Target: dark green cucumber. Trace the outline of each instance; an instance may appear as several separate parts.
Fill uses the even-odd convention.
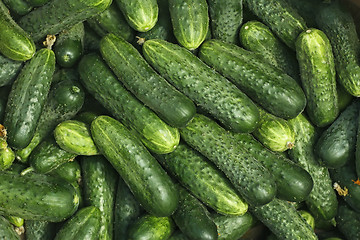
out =
[[[235,216],[229,216],[217,214],[211,214],[211,217],[215,223],[217,227],[219,236],[217,240],[237,240],[241,238],[251,227],[253,227],[256,221],[254,217],[248,212],[243,215]]]
[[[22,62],[18,61],[14,61],[0,54],[0,84],[1,88],[3,86],[11,85],[15,79],[22,68],[23,66]]]
[[[312,124],[301,114],[296,118],[289,121],[295,133],[295,147],[288,151],[290,159],[305,169],[311,176],[313,180],[313,188],[308,197],[305,201],[308,208],[313,215],[317,218],[329,220],[336,216],[338,202],[337,201],[336,195],[333,189],[332,182],[327,168],[320,165],[313,149],[318,137],[316,130]]]
[[[90,111],[84,111],[80,113],[75,116],[74,120],[77,120],[85,123],[90,125],[92,121],[96,119],[99,115],[98,113]]]
[[[52,50],[44,48],[38,51],[35,55],[24,67],[13,84],[9,95],[5,115],[4,124],[7,129],[8,137],[7,141],[11,147],[17,149],[26,147],[30,142],[35,132],[37,124],[46,101],[55,67],[55,56]]]
[[[284,43],[279,40],[269,28],[269,27],[257,20],[253,20],[245,23],[241,26],[239,33],[239,39],[242,46],[246,49],[250,51],[259,53],[265,59],[270,63],[283,71],[296,80],[300,82],[299,75],[299,70],[298,63],[296,60],[296,54],[287,47]]]
[[[209,28],[209,19],[208,6],[206,0],[169,0],[169,8],[171,20],[173,28],[173,32],[179,44],[187,49],[192,50],[197,49],[205,39]]]
[[[311,27],[317,27],[316,20],[315,20],[318,9],[321,3],[321,0],[304,0],[300,1],[296,0],[285,0],[286,2],[300,14],[305,21],[308,26]]]
[[[287,151],[285,150],[290,149],[294,146],[295,140],[295,135],[293,130],[287,121],[281,118],[279,118],[260,109],[261,119],[258,128],[252,133],[264,146],[273,151],[280,152]]]
[[[167,239],[169,240],[189,240],[187,236],[179,230],[175,230],[175,232],[170,236],[171,237]]]
[[[230,181],[249,205],[262,205],[271,201],[274,197],[276,193],[276,186],[274,178],[267,169],[252,156],[244,150],[233,146],[236,145],[236,140],[232,138],[231,133],[222,128],[214,121],[203,115],[197,114],[186,128],[180,129],[181,137],[191,146],[205,156],[211,161],[215,163],[219,169],[223,171]],[[257,177],[261,175],[261,179]]]
[[[137,31],[141,32],[145,32],[151,30],[157,22],[158,18],[158,5],[156,0],[134,0],[130,2],[126,0],[114,0],[124,15],[125,18],[130,26]]]
[[[13,227],[7,219],[2,216],[0,216],[0,239],[13,240],[19,240],[21,239],[19,235],[16,232]]]
[[[24,0],[32,6],[35,7],[39,7],[46,4],[46,3],[50,1],[51,0]]]
[[[173,85],[196,103],[200,107],[211,114],[215,118],[219,120],[226,128],[238,132],[251,132],[256,128],[259,120],[259,112],[255,104],[233,84],[210,68],[190,52],[180,46],[161,40],[147,40],[143,46],[143,53],[147,61],[163,76]]]
[[[17,18],[17,17],[25,15],[30,12],[33,8],[26,0],[3,0],[2,2],[9,8],[11,15]]]
[[[315,152],[319,157],[320,163],[329,168],[337,168],[342,166],[354,158],[356,143],[357,124],[360,106],[360,101],[354,101],[351,105],[347,107],[333,123],[322,133],[315,146]]]
[[[84,43],[84,49],[85,53],[93,52],[98,50],[100,47],[100,43],[101,37],[91,28],[87,22],[86,20],[84,23],[85,30]]]
[[[346,91],[346,90],[343,86],[338,83],[337,84],[337,88],[336,86],[338,98],[338,103],[339,111],[341,112],[346,109],[347,105],[348,107],[354,99],[355,97]]]
[[[208,0],[211,29],[213,38],[222,40],[222,41],[231,43],[236,44],[238,43],[238,33],[243,21],[243,0],[236,1],[232,0],[220,1],[222,0]]]
[[[248,207],[247,203],[242,199],[226,177],[219,169],[203,156],[184,143],[180,143],[179,145],[172,153],[160,155],[155,155],[158,160],[171,175],[172,175],[198,199],[211,208],[220,213],[230,215],[242,215],[247,211]]]
[[[164,122],[152,111],[141,103],[138,99],[125,89],[99,55],[95,54],[90,54],[83,57],[79,64],[79,71],[83,85],[85,86],[89,93],[93,95],[113,116],[119,120],[128,128],[132,130],[151,151],[161,154],[172,152],[179,143],[180,135],[177,129],[169,126]],[[97,71],[88,71],[89,68],[95,69]]]
[[[339,113],[337,92],[336,87],[336,76],[334,59],[330,42],[326,35],[321,31],[314,28],[310,28],[300,34],[296,41],[296,53],[300,68],[300,73],[302,85],[307,99],[306,111],[311,121],[318,127],[323,127],[332,123],[337,117]]]
[[[97,207],[93,206],[89,206],[81,209],[70,219],[64,224],[56,235],[54,240],[74,240],[81,239],[94,240],[99,239],[99,232],[101,224],[100,223],[101,212]]]
[[[113,234],[114,208],[116,188],[117,180],[118,176],[117,172],[113,169],[109,162],[102,156],[92,156],[88,157],[82,157],[81,162],[83,191],[84,201],[87,206],[94,206],[99,208],[101,214],[100,221],[99,239],[109,240],[113,240]]]
[[[262,22],[269,26],[272,31],[288,46],[293,49],[295,49],[295,41],[299,34],[307,28],[306,25],[305,20],[298,14],[296,10],[291,7],[285,0],[244,0],[244,3],[250,11],[252,11],[256,16],[260,18]]]
[[[61,165],[49,173],[49,174],[53,174],[69,182],[70,183],[76,182],[80,183],[81,179],[81,168],[79,162],[75,160],[64,163],[64,164]]]
[[[25,235],[27,240],[53,240],[56,234],[56,224],[51,222],[38,220],[26,220],[25,223]]]
[[[293,78],[292,78],[277,68],[273,66],[257,54],[248,51],[233,44],[223,42],[213,39],[207,41],[201,46],[199,55],[200,59],[229,79],[251,98],[271,114],[286,119],[290,119],[295,117],[304,110],[306,103],[306,99],[303,91]]]
[[[27,31],[35,42],[37,42],[49,34],[55,35],[61,32],[62,30],[67,29],[74,25],[83,21],[88,18],[100,13],[106,9],[111,4],[112,0],[90,0],[81,0],[75,2],[71,0],[54,0],[45,5],[35,9],[28,14],[22,17],[18,21],[19,25],[26,31]]]
[[[55,222],[63,221],[74,213],[78,207],[80,197],[72,185],[55,177],[47,176],[34,173],[22,176],[17,173],[9,172],[0,172],[0,178],[2,183],[0,187],[0,202],[1,204],[0,211],[7,215],[12,215],[24,218],[26,220],[43,220]]]
[[[118,37],[113,34],[109,34],[102,39],[100,45],[100,50],[103,57],[107,63],[124,85],[130,91],[147,106],[157,113],[161,118],[169,124],[175,127],[184,127],[192,118],[196,111],[194,103],[187,97],[177,90],[153,70],[137,50],[129,43]]]
[[[64,150],[77,155],[85,155],[89,156],[96,155],[100,154],[98,149],[95,144],[91,136],[90,129],[90,125],[76,120],[66,120],[57,125],[54,130],[54,137],[58,145]]]
[[[338,81],[352,96],[360,96],[360,83],[358,80],[360,76],[360,63],[358,57],[360,45],[356,30],[355,24],[352,16],[348,10],[342,5],[342,2],[332,1],[332,3],[323,3],[319,8],[319,10],[316,15],[316,21],[319,27],[326,35],[329,39],[331,44],[335,60],[335,65]]]
[[[175,210],[178,204],[178,195],[172,181],[156,160],[135,136],[118,121],[108,116],[100,116],[91,123],[91,132],[96,144],[102,153],[110,162],[127,184],[140,204],[150,213],[159,216],[170,216]]]
[[[128,229],[131,224],[142,214],[143,210],[140,205],[138,201],[137,201],[124,181],[120,176],[118,179],[116,194],[114,213],[114,240],[127,240],[128,234]]]
[[[140,218],[130,227],[129,232],[129,239],[134,240],[144,240],[142,239],[151,240],[165,240],[169,238],[175,229],[175,225],[173,221],[170,217],[158,217],[146,214]]]
[[[337,227],[342,234],[347,238],[345,239],[360,239],[360,213],[358,212],[353,211],[347,204],[343,203],[339,205],[339,208],[338,213],[336,217]]]

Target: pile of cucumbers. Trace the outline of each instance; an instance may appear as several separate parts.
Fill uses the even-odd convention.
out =
[[[0,5],[0,239],[51,240],[96,240],[215,240],[263,239],[314,240],[360,240],[360,127],[360,43],[354,20],[347,5],[341,0],[54,0],[1,0]]]

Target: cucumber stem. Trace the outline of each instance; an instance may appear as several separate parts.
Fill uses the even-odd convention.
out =
[[[142,45],[145,43],[146,39],[144,38],[142,38],[137,36],[135,37],[139,40],[137,40],[137,44]]]
[[[286,146],[288,149],[292,149],[294,147],[294,143],[290,142],[288,142],[287,141]]]
[[[1,124],[0,125],[0,138],[3,138],[5,141],[7,137],[7,132],[5,127]]]
[[[56,40],[56,36],[54,35],[47,35],[46,39],[43,43],[45,47],[46,45],[47,49],[50,49],[51,51],[53,44],[54,46],[54,44]]]
[[[29,167],[25,169],[20,173],[21,176],[25,176],[23,175],[30,173],[28,172],[33,172],[34,171],[33,167]]]

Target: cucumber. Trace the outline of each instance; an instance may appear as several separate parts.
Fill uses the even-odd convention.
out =
[[[252,133],[264,146],[273,151],[278,152],[283,152],[293,147],[295,143],[295,134],[293,130],[287,121],[281,118],[275,116],[264,111],[260,111],[261,115],[261,119],[258,128]]]
[[[172,175],[197,198],[206,205],[220,213],[228,215],[242,215],[248,210],[248,205],[239,195],[224,174],[213,165],[210,161],[184,143],[180,143],[178,147],[171,153],[162,155],[156,155],[156,157],[168,173]]]
[[[13,227],[7,219],[2,216],[0,216],[0,237],[1,239],[12,240],[19,240],[21,239],[19,235],[16,232]]]
[[[352,210],[347,204],[343,203],[339,205],[339,208],[338,213],[336,217],[337,227],[342,234],[347,238],[345,239],[360,239],[360,215],[359,213]]]
[[[66,222],[55,236],[54,240],[70,240],[83,239],[94,240],[99,239],[100,222],[101,212],[97,207],[93,206],[89,206],[81,209],[70,219]]]
[[[207,32],[209,28],[209,21],[208,6],[206,0],[169,0],[169,8],[171,20],[173,28],[173,32],[175,37],[180,45],[190,50],[194,50],[198,48],[205,39]]]
[[[354,99],[355,97],[353,96],[345,90],[343,86],[342,86],[338,83],[337,82],[337,87],[338,103],[339,111],[341,112],[346,109],[347,105],[348,107]]]
[[[111,4],[112,0],[103,0],[97,1],[81,0],[75,2],[71,0],[52,0],[47,4],[35,9],[28,14],[22,17],[18,20],[18,24],[27,32],[28,32],[34,41],[37,42],[49,34],[55,35],[61,32],[62,30],[67,29],[76,24],[81,22],[90,17],[97,15],[103,11]]]
[[[53,240],[56,234],[56,224],[51,222],[38,220],[26,220],[25,223],[25,235],[27,240]]]
[[[89,156],[96,155],[100,154],[98,149],[95,144],[91,136],[90,130],[90,126],[88,124],[75,120],[66,120],[57,125],[54,130],[54,137],[58,145],[64,150],[77,155],[84,155]]]
[[[50,172],[50,174],[54,174],[54,175],[59,177],[65,180],[70,183],[74,183],[75,182],[80,183],[81,179],[81,168],[79,162],[74,159],[75,160],[71,161],[65,163],[61,165],[57,168]]]
[[[189,240],[186,235],[179,230],[175,230],[175,232],[170,236],[171,237],[167,239],[169,240]]]
[[[252,20],[243,24],[240,29],[239,34],[239,40],[241,45],[246,49],[250,51],[258,53],[266,60],[273,65],[277,67],[293,78],[297,81],[300,82],[299,73],[299,68],[298,63],[296,59],[296,54],[290,49],[279,39],[278,39],[270,29],[270,28],[261,22],[256,20]]]
[[[39,7],[43,5],[44,5],[50,1],[51,0],[24,0],[32,6],[35,7]]]
[[[166,122],[170,125],[176,127],[184,127],[192,118],[196,111],[194,103],[187,97],[177,90],[153,70],[137,50],[129,43],[113,34],[109,34],[102,39],[100,43],[100,50],[103,57],[107,63],[117,76],[120,81],[122,81],[126,88],[130,91],[141,101],[155,112]]]
[[[7,129],[8,137],[7,141],[11,147],[18,149],[26,147],[30,142],[35,132],[37,124],[46,101],[55,67],[55,56],[52,50],[44,48],[36,52],[35,55],[24,67],[13,84],[9,95],[5,113],[4,124]]]
[[[130,2],[126,0],[114,0],[124,15],[126,20],[131,27],[137,31],[141,32],[145,32],[151,30],[155,25],[158,19],[158,5],[156,0],[134,0]]]
[[[238,33],[243,21],[243,0],[238,1],[230,0],[225,1],[215,0],[209,0],[208,2],[210,19],[211,29],[212,34],[213,38],[221,40],[225,42],[236,44],[238,43]]]
[[[223,171],[235,188],[242,196],[248,204],[256,206],[263,205],[271,201],[274,197],[276,193],[276,186],[274,178],[267,169],[252,156],[246,154],[245,150],[233,147],[236,142],[232,137],[228,131],[221,127],[214,121],[203,115],[197,114],[186,128],[180,129],[182,139],[214,163],[222,171]],[[256,176],[262,176],[261,179]]]
[[[158,217],[146,214],[140,218],[130,227],[129,232],[129,239],[134,240],[140,240],[144,239],[151,240],[165,240],[169,238],[175,229],[175,225],[173,221],[170,217]]]
[[[326,35],[320,30],[314,28],[310,28],[300,34],[296,41],[296,53],[300,68],[302,86],[306,95],[307,101],[306,111],[310,119],[316,126],[321,127],[329,125],[336,119],[339,114],[338,99],[336,87],[336,76],[334,59],[330,42]]]
[[[228,78],[250,97],[267,111],[276,116],[286,119],[294,118],[304,110],[306,103],[306,99],[304,93],[299,85],[292,78],[263,60],[263,58],[259,56],[233,44],[223,42],[213,39],[207,41],[201,46],[199,55],[200,59],[224,76]]]
[[[356,138],[357,126],[358,118],[360,106],[360,101],[354,101],[351,105],[347,107],[333,123],[322,133],[315,146],[315,150],[314,150],[319,157],[319,161],[325,166],[329,168],[337,168],[342,166],[354,158],[356,143]]]
[[[175,210],[178,204],[178,195],[172,181],[156,160],[146,149],[136,137],[118,121],[108,116],[100,116],[91,123],[91,133],[97,146],[102,153],[118,172],[127,184],[140,204],[150,213],[157,216],[170,216]]]
[[[108,161],[102,156],[93,156],[87,157],[83,156],[81,160],[83,191],[84,201],[87,206],[94,206],[100,209],[100,230],[98,231],[99,239],[106,239],[113,240],[113,230],[115,194],[118,175],[116,171],[112,167]]]
[[[305,169],[311,176],[313,180],[313,188],[308,197],[305,201],[308,208],[313,215],[317,218],[329,220],[335,217],[337,210],[337,206],[338,204],[335,192],[334,192],[331,179],[327,168],[320,165],[313,149],[318,137],[315,127],[309,122],[305,116],[301,114],[296,118],[289,121],[295,133],[295,139],[296,145],[292,149],[288,151],[289,157],[296,163]]]
[[[163,76],[180,91],[193,100],[195,104],[211,114],[215,118],[221,122],[227,129],[238,132],[251,132],[256,128],[259,120],[259,112],[255,104],[233,84],[210,68],[190,52],[183,48],[175,44],[170,43],[163,40],[147,40],[143,46],[143,53],[147,61]]]
[[[334,0],[331,4],[325,3],[320,6],[317,14],[316,15],[316,21],[320,30],[324,31],[324,32],[329,39],[331,44],[334,56],[336,72],[338,77],[338,81],[352,96],[360,96],[360,84],[358,80],[360,73],[360,64],[358,56],[360,46],[354,21],[349,11],[339,3]]]
[[[10,172],[0,172],[0,178],[2,183],[0,187],[1,196],[0,201],[1,205],[0,210],[3,214],[21,217],[27,220],[44,220],[54,222],[59,222],[64,220],[72,215],[77,210],[79,202],[79,196],[74,187],[68,183],[60,180],[57,178],[33,173],[28,175],[22,176],[16,173]]]
[[[3,0],[2,2],[8,7],[11,13],[11,15],[17,18],[17,17],[25,15],[30,12],[33,8],[26,0]]]
[[[22,68],[23,67],[23,63],[19,61],[15,61],[8,58],[0,54],[0,85],[1,87],[9,85],[11,85],[15,79]]]
[[[253,12],[256,16],[260,18],[262,22],[269,26],[272,31],[290,48],[295,49],[295,41],[299,34],[307,28],[305,21],[285,0],[244,0],[244,3],[249,10]]]
[[[194,197],[186,190],[179,186],[178,188],[180,197],[179,201],[179,205],[172,217],[174,221],[179,228],[188,238],[196,240],[206,240],[217,239],[218,237],[217,227],[210,217],[208,212],[206,208]]]
[[[217,227],[219,235],[218,240],[237,240],[241,238],[250,228],[254,226],[256,220],[248,211],[247,213],[237,216],[229,216],[217,214],[218,213],[211,214],[211,217],[215,223]]]
[[[10,147],[0,148],[0,171],[5,170],[9,168],[11,166],[15,159],[15,154],[13,150]]]
[[[305,0],[301,1],[293,0],[286,0],[286,2],[300,14],[305,21],[308,26],[311,27],[317,27],[316,20],[315,20],[317,12],[321,3],[321,0]]]
[[[129,92],[125,89],[99,55],[95,54],[90,54],[83,57],[79,64],[79,71],[82,83],[88,91],[91,94],[117,119],[123,123],[127,128],[131,129],[152,152],[162,154],[172,152],[179,143],[180,135],[177,129],[169,126],[158,117],[155,113],[145,106]],[[97,71],[88,71],[89,68],[95,69]]]
[[[86,20],[84,23],[85,34],[84,39],[84,52],[87,53],[97,51],[99,50],[101,37],[90,27],[88,22]]]

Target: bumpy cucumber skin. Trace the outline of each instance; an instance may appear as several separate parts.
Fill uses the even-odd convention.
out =
[[[25,223],[25,235],[27,240],[53,240],[56,234],[56,227],[55,229],[56,224],[47,221],[35,220],[26,220]]]
[[[169,0],[169,8],[171,20],[173,28],[173,32],[179,44],[184,47],[190,50],[197,49],[205,39],[209,27],[209,23],[208,6],[206,0]]]
[[[114,205],[115,201],[116,186],[118,175],[116,171],[112,167],[108,161],[102,156],[92,156],[88,157],[82,157],[81,161],[83,190],[84,201],[87,206],[93,206],[98,207],[101,213],[100,222],[99,238],[106,240],[112,240],[113,238]]]
[[[252,132],[257,126],[260,116],[257,106],[243,93],[237,87],[205,64],[190,52],[183,48],[175,44],[170,43],[163,40],[147,40],[143,46],[143,53],[147,61],[164,77],[173,85],[196,103],[200,107],[211,114],[215,118],[219,120],[226,128],[236,132]]]
[[[336,218],[337,227],[341,233],[343,233],[346,238],[349,239],[360,239],[360,215],[359,213],[352,210],[347,204],[343,203],[339,205],[339,209]]]
[[[298,63],[296,59],[296,54],[287,47],[284,43],[279,40],[269,28],[269,27],[262,23],[256,20],[252,20],[245,23],[241,26],[239,33],[239,39],[242,46],[247,50],[261,54],[268,62],[277,67],[286,73],[297,81],[300,81],[299,76],[299,70]]]
[[[65,223],[56,235],[54,240],[83,239],[93,240],[100,239],[99,232],[101,224],[100,222],[101,212],[97,207],[93,206],[89,206],[81,209],[70,219]]]
[[[288,46],[293,49],[295,49],[295,41],[299,34],[307,28],[304,19],[298,14],[296,10],[291,7],[285,0],[244,0],[244,3],[248,9],[249,9],[257,16],[262,20],[262,22],[269,26],[272,31]]]
[[[236,140],[232,139],[231,133],[222,128],[214,121],[203,115],[197,114],[186,128],[180,129],[181,137],[191,146],[205,156],[211,161],[215,163],[219,169],[223,171],[230,181],[249,205],[262,205],[271,201],[274,197],[276,193],[276,187],[275,180],[268,170],[252,156],[242,149],[234,148],[236,145]],[[257,177],[262,175],[261,179]]]
[[[134,240],[140,240],[144,239],[155,240],[165,240],[169,238],[175,229],[175,225],[173,221],[170,217],[158,217],[146,214],[140,218],[130,227],[129,232],[129,239]]]
[[[180,143],[179,145],[172,153],[155,156],[165,169],[172,175],[198,199],[211,208],[220,213],[228,215],[242,215],[247,211],[248,205],[240,196],[222,172],[214,165],[203,156],[184,143]]]
[[[1,239],[12,240],[20,240],[20,236],[16,233],[13,227],[7,219],[2,216],[0,216],[0,237]]]
[[[111,4],[112,0],[82,0],[74,2],[73,0],[54,0],[43,6],[35,9],[28,14],[22,17],[18,20],[18,24],[27,32],[28,32],[34,41],[37,42],[49,34],[55,35],[59,33],[63,30],[83,21],[88,18],[100,13],[106,9]]]
[[[303,91],[296,81],[282,71],[266,62],[256,54],[250,52],[233,44],[222,42],[219,40],[214,39],[206,41],[202,45],[199,54],[200,59],[229,79],[251,98],[266,110],[276,116],[286,119],[294,118],[304,110],[306,103],[306,99]]]
[[[94,54],[90,54],[83,57],[79,64],[79,71],[82,83],[86,88],[113,116],[119,120],[128,128],[132,130],[151,151],[160,154],[168,153],[173,151],[179,143],[180,135],[178,130],[168,125],[158,117],[155,113],[145,106],[128,91],[122,85],[99,55]],[[89,68],[97,70],[92,72],[88,71]]]
[[[360,101],[355,101],[343,111],[337,119],[322,133],[315,146],[315,150],[314,150],[319,157],[320,163],[329,168],[336,168],[340,167],[344,165],[351,160],[354,156],[356,145],[356,140],[357,126],[358,118],[360,106]]]
[[[329,125],[336,119],[339,114],[337,90],[336,89],[336,76],[334,59],[330,42],[326,35],[320,30],[314,28],[310,28],[300,34],[296,41],[296,53],[300,68],[302,85],[307,99],[306,111],[310,119],[316,126],[321,127]]]
[[[0,86],[6,86],[12,84],[12,82],[13,82],[20,71],[23,65],[22,62],[18,61],[14,61],[0,54]]]
[[[179,186],[179,193],[180,197],[179,201],[179,205],[172,218],[181,231],[191,239],[198,240],[210,240],[217,239],[218,235],[217,228],[215,224],[209,216],[207,209],[194,197],[186,190]]]
[[[278,239],[300,240],[303,239],[316,240],[318,239],[310,225],[302,218],[300,214],[289,202],[275,198],[275,199],[268,204],[250,209],[253,214],[275,234]]]
[[[151,30],[155,25],[158,19],[158,14],[159,8],[156,0],[135,0],[131,1],[123,0],[114,0],[124,15],[125,18],[130,26],[137,31],[141,32],[145,32]]]
[[[126,88],[132,92],[137,98],[154,111],[165,121],[169,124],[175,127],[184,127],[192,118],[196,111],[194,103],[187,97],[170,84],[153,70],[137,50],[129,43],[113,34],[109,34],[102,39],[100,43],[100,50],[103,57],[107,63],[117,76],[124,84]]]
[[[8,215],[12,215],[24,218],[26,220],[43,220],[55,222],[60,222],[71,216],[78,209],[79,200],[79,196],[74,187],[66,182],[54,177],[37,174],[30,174],[23,176],[19,176],[19,174],[10,172],[0,172],[0,177],[2,184],[0,189],[1,195],[0,199],[1,205],[0,211]]]
[[[124,127],[119,121],[107,116],[100,116],[91,123],[91,132],[96,144],[102,153],[110,162],[127,184],[140,204],[150,213],[157,216],[170,216],[175,210],[178,204],[178,195],[172,181],[156,160],[147,150],[137,138],[131,134],[129,130]]]
[[[358,80],[360,77],[360,63],[358,59],[358,56],[360,45],[356,30],[355,24],[350,12],[340,5],[341,3],[334,2],[330,4],[323,3],[319,8],[319,10],[316,16],[316,21],[319,27],[326,35],[329,39],[331,44],[335,60],[335,65],[339,83],[353,96],[360,96],[360,83]]]
[[[9,95],[5,114],[4,125],[7,129],[8,137],[7,141],[11,147],[17,149],[26,147],[30,142],[35,132],[37,124],[49,92],[52,78],[55,68],[55,56],[52,50],[46,49],[40,49],[35,55],[24,67],[13,84]]]
[[[312,124],[301,114],[296,118],[289,121],[293,128],[296,136],[295,140],[296,144],[292,149],[288,151],[289,157],[296,163],[305,169],[311,176],[313,180],[313,188],[308,197],[305,201],[308,208],[315,217],[327,220],[334,218],[336,214],[338,204],[336,195],[334,191],[328,169],[325,167],[320,165],[313,149],[318,137],[316,130]]]

